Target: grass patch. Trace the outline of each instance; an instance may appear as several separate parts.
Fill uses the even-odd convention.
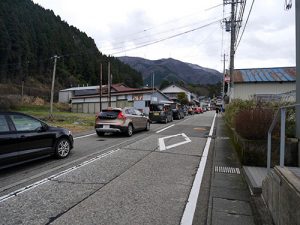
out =
[[[52,117],[49,117],[49,110],[50,112],[49,106],[33,106],[27,105],[25,106],[21,106],[16,109],[16,111],[24,113],[35,117],[43,121],[52,126],[57,126],[66,128],[70,130],[74,133],[77,133],[92,130],[94,129],[95,115],[93,114],[76,113],[61,111],[54,107]]]

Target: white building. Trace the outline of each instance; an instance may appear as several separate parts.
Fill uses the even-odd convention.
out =
[[[234,70],[233,83],[233,91],[229,89],[229,95],[231,99],[237,99],[248,100],[254,98],[258,98],[262,97],[265,98],[268,96],[270,97],[294,91],[296,88],[296,67],[281,67],[279,68],[270,68],[238,69]]]
[[[168,97],[158,90],[150,88],[130,88],[122,84],[113,84],[111,87],[111,96],[109,100],[109,98],[107,86],[105,84],[102,88],[101,102],[102,110],[108,107],[110,102],[110,107],[117,107],[121,108],[126,107],[134,107],[142,111],[146,114],[150,113],[149,112],[149,107],[150,103],[157,102],[169,102],[170,100]],[[100,111],[100,97],[99,86],[91,86],[89,87],[71,88],[59,91],[59,99],[62,101],[71,103],[72,107],[72,112],[81,113],[96,113]]]
[[[194,101],[192,100],[197,100],[196,94],[193,93],[186,89],[186,88],[175,85],[177,84],[173,84],[161,90],[161,92],[162,92],[166,95],[171,99],[176,101],[179,93],[185,93],[189,102]]]

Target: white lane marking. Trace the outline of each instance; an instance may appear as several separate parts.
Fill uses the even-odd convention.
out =
[[[159,133],[171,127],[175,126],[175,124],[174,124],[172,125],[171,125],[160,130],[156,131],[156,133]]]
[[[191,142],[191,141],[187,136],[186,134],[182,133],[180,134],[179,134],[168,136],[161,138],[158,139],[159,143],[160,151],[162,151],[181,145]],[[174,145],[165,146],[164,140],[170,138],[175,137],[177,136],[183,136],[185,140],[185,141],[173,144]]]
[[[205,168],[206,163],[210,145],[211,141],[211,137],[208,137],[202,156],[199,165],[196,176],[195,177],[191,191],[182,217],[181,222],[182,225],[192,225],[193,220],[197,202],[201,186],[203,175]],[[216,115],[215,113],[213,120],[211,128],[209,134],[209,136],[211,136],[213,132],[215,121]]]
[[[95,161],[110,155],[120,150],[121,149],[115,149],[103,154],[97,156],[81,163],[77,165],[58,173],[50,176],[41,180],[31,184],[25,187],[19,189],[6,195],[0,197],[0,203],[1,203],[9,199],[27,191],[46,183],[52,179],[54,179],[59,178],[59,177],[77,169],[84,166],[89,164]]]
[[[158,139],[159,143],[159,147],[160,151],[166,150],[165,144],[163,138],[160,138]]]
[[[90,136],[96,135],[96,133],[91,133],[93,134],[90,134],[82,136],[75,137],[74,140],[77,139],[84,138]]]

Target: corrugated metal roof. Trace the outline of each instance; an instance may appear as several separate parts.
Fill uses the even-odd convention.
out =
[[[263,68],[241,69],[235,69],[234,72],[234,82],[237,83],[241,83],[262,82],[295,82],[296,80],[296,68],[294,67],[279,67],[277,68]]]

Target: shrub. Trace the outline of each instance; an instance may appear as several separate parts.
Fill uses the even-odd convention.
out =
[[[250,109],[256,107],[257,103],[256,102],[251,100],[246,100],[248,101],[238,99],[234,99],[230,104],[226,106],[225,113],[225,120],[229,126],[230,125],[231,127],[235,127],[235,118],[237,113],[242,110]]]
[[[19,100],[17,98],[13,97],[5,96],[1,96],[0,99],[0,111],[6,111],[16,109],[19,104]]]
[[[268,131],[273,120],[274,116],[274,110],[269,108],[262,108],[258,107],[260,108],[249,109],[245,109],[240,111],[236,114],[235,123],[235,128],[237,133],[242,137],[251,140],[257,140],[266,139],[267,137]]]
[[[57,102],[59,103],[55,103],[54,105],[56,109],[62,112],[71,112],[71,108],[69,104],[65,103]]]

